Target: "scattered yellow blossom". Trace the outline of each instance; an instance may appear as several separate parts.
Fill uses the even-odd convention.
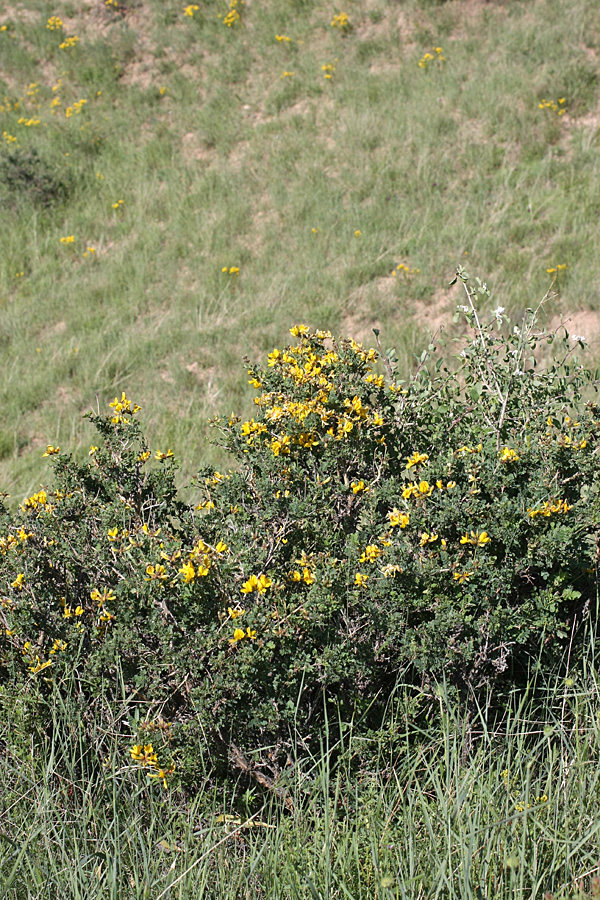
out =
[[[420,464],[427,462],[429,458],[428,454],[422,453],[415,451],[411,456],[407,458],[407,463],[406,468],[409,469],[414,466]]]
[[[491,540],[486,531],[480,532],[482,533],[471,531],[470,535],[466,533],[461,537],[460,542],[462,544],[471,544],[477,547],[483,546],[491,541]]]
[[[260,576],[252,575],[247,580],[240,589],[242,593],[251,593],[255,591],[262,595],[272,584],[272,580],[265,574],[261,574]]]
[[[409,514],[402,512],[396,508],[393,508],[388,514],[388,518],[390,522],[391,527],[396,527],[405,528],[410,523]]]

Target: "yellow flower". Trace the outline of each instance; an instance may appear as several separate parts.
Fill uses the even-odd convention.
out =
[[[11,584],[12,587],[17,590],[22,590],[24,583],[25,578],[24,573],[19,573],[16,578]]]
[[[67,49],[74,46],[79,42],[79,38],[76,36],[68,37],[59,45],[60,49]]]
[[[402,512],[396,508],[395,508],[388,513],[388,518],[392,527],[396,527],[405,528],[409,523],[409,514]]]
[[[429,460],[429,456],[424,453],[420,453],[415,451],[411,456],[407,458],[407,463],[406,468],[409,469],[414,466],[420,464],[427,462]]]
[[[418,486],[418,490],[420,494],[428,496],[433,492],[434,489],[435,488],[426,481],[421,481]]]
[[[234,609],[230,607],[228,607],[228,613],[230,617],[231,618],[235,620],[237,618],[243,615],[244,615],[245,611],[244,609]]]
[[[243,640],[246,635],[243,629],[235,628],[233,638],[229,639],[229,644],[233,645],[242,640]]]
[[[438,540],[439,535],[435,533],[431,533],[423,532],[420,537],[420,546],[422,547],[429,543],[432,543]]]
[[[184,8],[183,12],[184,16],[192,17],[194,16],[194,12],[199,10],[199,6],[197,5],[188,5],[188,6]]]
[[[178,571],[183,575],[184,579],[184,583],[188,583],[194,580],[196,573],[193,563],[191,561],[187,561]]]
[[[460,542],[462,544],[471,544],[477,547],[482,546],[491,541],[491,540],[486,531],[480,532],[482,533],[471,531],[470,535],[467,533],[461,537]]]
[[[514,462],[519,460],[519,457],[515,450],[511,449],[507,447],[504,447],[501,454],[500,461],[503,462]]]
[[[242,593],[251,593],[256,591],[260,594],[265,593],[266,589],[272,585],[272,581],[268,576],[261,574],[260,576],[252,575],[247,580],[240,589]]]
[[[351,482],[351,488],[353,493],[355,494],[359,492],[368,491],[368,489],[365,484],[361,479],[359,482]]]
[[[372,544],[367,546],[359,561],[362,562],[368,562],[373,563],[383,552],[379,546]]]
[[[55,447],[51,445],[47,445],[45,453],[44,452],[43,457],[46,457],[57,454],[60,452],[60,447]]]
[[[155,455],[155,459],[161,461],[170,458],[174,456],[173,451],[169,448],[166,453],[159,450],[157,450]]]
[[[361,573],[357,571],[355,578],[355,585],[360,587],[365,586],[368,580],[369,576]]]
[[[457,582],[462,583],[468,580],[469,577],[472,576],[473,572],[466,571],[461,573],[457,572],[453,573],[453,577]]]
[[[68,244],[73,243],[75,239],[73,234],[68,236],[65,236],[60,238],[60,243],[64,244]]]

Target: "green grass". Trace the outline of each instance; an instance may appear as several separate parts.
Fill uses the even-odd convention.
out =
[[[386,726],[372,741],[358,740],[348,730],[344,747],[328,747],[326,734],[322,754],[291,770],[286,785],[293,809],[242,783],[226,792],[211,787],[210,770],[193,800],[150,781],[126,759],[118,756],[112,737],[98,730],[85,739],[83,722],[61,707],[59,691],[55,697],[55,736],[40,746],[4,755],[1,778],[0,897],[21,900],[61,898],[233,898],[437,898],[542,898],[547,891],[570,897],[576,885],[588,889],[600,855],[599,684],[592,672],[575,684],[551,678],[536,696],[513,697],[503,721],[489,731],[483,715],[475,718],[469,739],[453,702],[440,690],[441,722],[419,731],[406,725],[406,703],[412,699],[401,687],[390,703]],[[13,725],[12,746],[18,746]]]
[[[331,27],[332,8],[319,0],[246,5],[240,27],[226,28],[216,14],[227,9],[204,1],[190,18],[176,1],[123,2],[113,13],[100,1],[85,7],[32,0],[2,17],[0,94],[21,106],[0,112],[1,132],[17,137],[21,152],[38,151],[26,190],[6,161],[16,145],[1,139],[0,183],[4,212],[0,226],[0,363],[3,369],[0,480],[17,502],[45,478],[39,452],[49,441],[84,453],[90,436],[80,414],[125,388],[142,406],[154,445],[171,447],[182,462],[182,485],[204,461],[224,464],[209,441],[206,419],[218,411],[247,411],[251,402],[241,357],[257,358],[286,339],[287,329],[297,320],[369,341],[373,325],[382,329],[386,346],[395,346],[406,372],[425,339],[425,328],[449,321],[458,296],[446,289],[457,264],[464,261],[493,287],[493,300],[516,313],[541,297],[551,281],[546,268],[567,264],[552,312],[596,311],[598,290],[599,89],[597,72],[600,29],[592,0],[574,0],[567,15],[558,0],[485,4],[407,2],[397,7],[375,0],[345,4],[354,30],[345,36]],[[442,46],[446,62],[420,69],[417,61],[435,46]],[[538,108],[539,101],[565,97],[566,116]],[[421,271],[405,282],[390,275],[400,261]],[[63,33],[45,28],[51,14],[64,18]],[[79,45],[61,51],[61,39],[76,33]],[[85,98],[80,112],[66,118],[66,107]],[[334,76],[326,81],[321,66],[334,62]],[[40,118],[40,125],[18,125],[19,117]],[[239,266],[240,275],[223,275],[222,267]],[[62,102],[52,117],[50,103],[58,96]]]

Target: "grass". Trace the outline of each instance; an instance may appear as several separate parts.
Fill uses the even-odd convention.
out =
[[[598,289],[598,24],[592,0],[574,0],[567,17],[557,0],[485,4],[408,2],[397,8],[376,0],[347,3],[352,30],[346,34],[331,26],[332,10],[320,0],[244,6],[240,23],[228,29],[217,15],[228,10],[203,2],[191,17],[175,2],[68,5],[31,1],[2,18],[2,129],[17,142],[1,141],[0,186],[5,212],[0,225],[0,361],[6,374],[1,392],[0,480],[18,502],[44,479],[40,450],[50,441],[84,453],[90,436],[80,414],[125,388],[142,405],[154,445],[170,445],[182,462],[183,485],[203,462],[224,463],[208,442],[207,417],[224,410],[247,411],[251,402],[240,359],[256,358],[285,340],[288,327],[297,320],[369,341],[372,327],[379,327],[407,372],[429,329],[450,321],[457,296],[446,288],[458,263],[466,263],[493,287],[493,299],[517,315],[547,290],[552,278],[545,270],[562,263],[554,312],[596,312]],[[445,60],[420,69],[418,61],[435,46],[442,46]],[[421,271],[407,279],[390,274],[400,262]],[[564,117],[538,103],[564,98]],[[62,31],[46,29],[51,14],[63,17]],[[81,38],[71,49],[58,47],[68,34]],[[66,109],[84,98],[87,103],[67,118]],[[322,67],[330,62],[336,69],[328,80]]]
[[[326,734],[322,753],[292,771],[288,781],[289,808],[242,784],[228,792],[210,787],[210,772],[193,801],[152,782],[117,754],[109,734],[97,732],[86,739],[55,696],[55,736],[38,747],[5,755],[1,776],[2,838],[0,842],[1,896],[17,900],[64,898],[270,898],[495,898],[569,896],[576,886],[587,890],[598,865],[600,841],[597,811],[600,794],[599,682],[591,672],[577,683],[549,677],[541,693],[511,698],[504,721],[491,731],[480,715],[468,739],[453,701],[440,689],[440,722],[418,731],[406,725],[406,695],[401,687],[390,703],[386,729],[365,743],[347,732],[344,746],[328,747]]]

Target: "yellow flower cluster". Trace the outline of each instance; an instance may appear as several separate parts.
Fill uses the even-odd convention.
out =
[[[24,511],[29,510],[35,510],[46,507],[48,503],[48,499],[46,491],[42,489],[42,490],[25,499],[19,508]]]
[[[22,527],[17,530],[16,535],[14,535],[9,533],[6,537],[0,537],[0,552],[4,555],[11,551],[19,549],[23,543],[33,536],[33,532],[26,532],[24,528]]]
[[[326,63],[321,66],[321,68],[324,74],[324,79],[332,79],[336,69],[334,63],[337,62],[337,57],[333,63]]]
[[[186,6],[183,11],[183,15],[192,18],[195,12],[199,11],[199,5],[189,4],[191,5]]]
[[[500,460],[502,462],[514,462],[518,461],[520,457],[518,455],[515,450],[507,447],[504,447],[501,453]]]
[[[403,529],[408,526],[410,519],[409,514],[402,512],[396,508],[395,508],[388,512],[388,517],[391,527],[399,527]]]
[[[305,566],[302,571],[295,570],[291,573],[290,578],[293,582],[301,582],[307,585],[311,585],[316,581],[313,574],[309,568]]]
[[[174,773],[175,769],[174,763],[168,767],[164,768],[159,765],[157,756],[151,743],[146,745],[134,745],[130,752],[131,758],[142,768],[151,770],[147,772],[148,777],[158,779],[166,789],[167,785],[166,777]]]
[[[328,407],[329,395],[333,388],[332,373],[339,362],[338,351],[317,346],[332,337],[330,332],[318,331],[312,334],[306,325],[298,325],[290,329],[293,336],[301,336],[302,342],[283,351],[276,348],[268,356],[269,368],[277,368],[284,378],[292,381],[295,385],[308,387],[313,395],[301,401],[289,400],[286,392],[274,391],[255,398],[255,405],[264,408],[265,423],[256,423],[253,418],[241,425],[241,431],[249,444],[253,443],[256,436],[268,432],[268,426],[280,426],[286,423],[295,434],[291,435],[280,431],[265,440],[275,455],[289,454],[294,445],[308,451],[319,443],[319,438],[314,432],[304,430],[303,425],[308,416],[314,415],[318,417],[326,435],[340,441],[363,423],[380,426],[384,423],[379,413],[370,417],[370,410],[358,396],[344,398],[344,411],[340,412]],[[372,362],[378,357],[374,350],[364,351],[360,345],[350,340],[346,345],[357,354],[362,362]],[[379,387],[383,385],[383,377],[368,373],[366,379],[369,383]],[[262,382],[253,376],[249,383],[258,388],[262,387]],[[298,426],[303,430],[298,433]]]
[[[443,49],[440,47],[434,47],[434,54],[426,52],[420,60],[419,59],[418,65],[420,68],[425,69],[431,64],[435,62],[441,63],[446,61],[443,55]]]
[[[74,115],[80,114],[82,110],[84,105],[87,103],[87,99],[81,99],[78,101],[74,102],[72,106],[68,106],[65,110],[65,117],[70,118]]]
[[[400,262],[392,272],[392,277],[402,276],[406,281],[422,271],[418,268],[412,268],[408,266],[409,265]]]
[[[244,583],[240,589],[242,593],[248,594],[255,592],[262,594],[270,587],[272,586],[272,580],[267,575],[263,574],[257,576],[253,574]]]
[[[241,22],[240,8],[244,6],[244,0],[229,0],[229,10],[226,15],[223,16],[219,15],[219,18],[223,18],[223,24],[230,28]]]
[[[291,38],[287,36],[283,35],[276,34],[275,39],[280,43],[287,43],[287,44],[291,43]]]
[[[538,106],[538,108],[542,110],[547,109],[556,113],[559,117],[565,114],[567,110],[565,106],[566,98],[562,97],[557,100],[557,101],[542,99]]]
[[[123,391],[120,399],[116,397],[109,405],[113,409],[115,413],[111,419],[112,424],[116,424],[123,423],[128,421],[123,414],[134,415],[142,409],[138,404],[133,404],[128,399],[125,393]]]
[[[486,531],[480,532],[476,531],[472,531],[469,533],[465,533],[460,539],[460,544],[470,544],[476,547],[484,546],[491,541],[491,540]]]
[[[549,274],[557,274],[562,271],[564,271],[568,268],[566,264],[558,264],[554,266],[547,268],[546,271]]]
[[[247,626],[246,632],[240,628],[236,628],[234,631],[233,637],[229,639],[229,644],[233,646],[245,639],[254,640],[256,639],[256,631]]]
[[[528,514],[530,518],[534,518],[539,515],[547,517],[555,513],[566,513],[573,508],[571,504],[569,506],[566,499],[553,502],[545,501],[540,508],[528,508]]]
[[[359,560],[361,562],[365,562],[374,563],[383,552],[379,546],[375,544],[369,544],[365,549]]]
[[[331,23],[331,27],[339,29],[341,31],[346,32],[350,31],[352,27],[348,14],[344,12],[339,13],[334,15]]]
[[[425,463],[429,460],[428,454],[422,453],[415,451],[411,456],[407,458],[407,463],[406,468],[409,469],[417,465]]]
[[[79,41],[79,37],[75,36],[68,37],[59,45],[60,49],[68,49],[72,47],[76,46]]]
[[[49,18],[46,25],[47,29],[52,31],[57,30],[61,30],[63,27],[63,21],[59,17],[54,15]]]
[[[480,443],[474,447],[470,447],[466,445],[460,447],[454,451],[454,455],[458,457],[471,454],[482,452],[482,444]]]
[[[200,538],[188,554],[188,559],[178,570],[183,577],[184,584],[187,584],[196,580],[207,576],[213,563],[215,556],[218,557],[227,552],[229,548],[223,541],[219,541],[214,548],[207,544]]]

